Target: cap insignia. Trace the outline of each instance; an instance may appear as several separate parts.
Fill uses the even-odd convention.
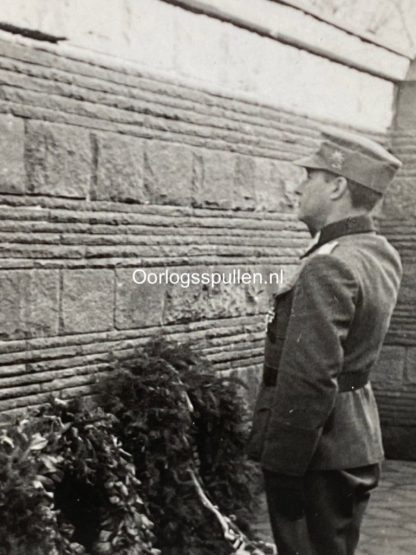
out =
[[[331,167],[335,168],[333,169],[341,170],[344,162],[345,160],[345,155],[339,150],[335,150],[334,152],[329,155],[329,159]]]

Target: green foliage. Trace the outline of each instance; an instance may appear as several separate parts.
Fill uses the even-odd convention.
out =
[[[227,514],[235,514],[239,524],[244,524],[244,516],[253,511],[253,469],[244,456],[246,437],[246,407],[239,393],[242,383],[232,378],[221,378],[208,362],[194,353],[189,346],[168,343],[162,337],[151,341],[128,360],[120,360],[106,378],[101,381],[101,398],[104,409],[116,415],[119,425],[117,432],[125,449],[132,453],[142,487],[143,499],[155,525],[155,534],[163,553],[188,555],[215,553],[219,555],[230,553],[230,548],[224,540],[221,528],[213,515],[202,507],[190,477],[190,469],[197,474],[214,503]]]
[[[197,384],[193,384],[190,395],[194,408],[194,435],[200,462],[200,474],[206,486],[207,492],[225,515],[236,515],[238,524],[244,531],[249,532],[249,525],[255,506],[255,490],[258,482],[253,464],[248,461],[245,454],[248,424],[247,419],[248,411],[244,398],[240,395],[241,385],[239,381],[204,373]]]
[[[28,417],[15,419],[0,427],[0,555],[156,555],[162,549],[164,555],[228,555],[233,552],[221,526],[226,522],[239,532],[227,518],[219,518],[210,501],[242,528],[253,508],[253,470],[244,455],[246,439],[246,406],[239,394],[242,385],[237,379],[220,377],[206,360],[198,356],[186,345],[176,345],[159,338],[150,342],[130,359],[119,361],[100,383],[102,407],[90,406],[84,401],[67,402],[55,400]],[[247,553],[258,553],[259,543],[250,542]]]
[[[140,487],[130,455],[123,450],[112,432],[115,421],[113,416],[79,402],[69,404],[56,400],[31,417],[10,422],[0,433],[0,519],[1,555],[71,555],[80,554],[102,555],[116,553],[122,555],[148,555],[158,553],[152,547],[152,524],[146,517],[143,503],[139,495]]]
[[[53,496],[43,484],[50,474],[48,466],[54,463],[45,452],[46,441],[44,437],[34,431],[28,419],[23,419],[1,430],[0,436],[0,555],[40,555],[44,553],[57,554],[58,543],[67,544],[64,536],[60,542],[57,514],[54,509]],[[65,546],[65,553],[76,553],[76,545],[72,551],[70,544]]]

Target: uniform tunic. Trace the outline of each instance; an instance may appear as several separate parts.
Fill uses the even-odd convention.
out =
[[[303,476],[310,470],[348,469],[381,462],[383,453],[378,411],[369,378],[376,365],[397,299],[402,272],[400,256],[384,237],[377,234],[370,216],[360,216],[333,223],[322,229],[318,243],[306,254],[295,281],[276,297],[274,316],[267,329],[263,378],[256,405],[248,449],[249,455],[267,470],[286,475]]]

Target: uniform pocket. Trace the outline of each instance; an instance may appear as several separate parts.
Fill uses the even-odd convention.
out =
[[[267,432],[271,409],[273,402],[275,387],[271,387],[263,386],[258,396],[254,411],[252,426],[248,440],[247,453],[249,458],[257,462],[260,462],[261,457]]]
[[[267,337],[266,339],[264,353],[264,365],[276,369],[276,377],[284,345],[284,338],[278,338],[272,343]],[[267,385],[273,385],[272,383]]]
[[[293,298],[293,290],[289,290],[279,295],[275,296],[274,309],[274,315],[272,320],[267,327],[267,336],[270,342],[273,343],[278,339],[282,339],[285,337],[290,315]]]

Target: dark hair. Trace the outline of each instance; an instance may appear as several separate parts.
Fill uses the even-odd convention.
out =
[[[354,208],[361,208],[369,211],[373,209],[382,196],[382,194],[375,191],[352,180],[348,179],[348,187],[350,194],[352,206]]]
[[[363,209],[367,211],[371,211],[375,206],[382,196],[382,194],[375,191],[350,179],[346,178],[351,199],[352,207],[358,209]],[[335,178],[340,176],[337,174],[332,173],[334,172],[325,171],[326,175],[326,181],[330,181]]]

